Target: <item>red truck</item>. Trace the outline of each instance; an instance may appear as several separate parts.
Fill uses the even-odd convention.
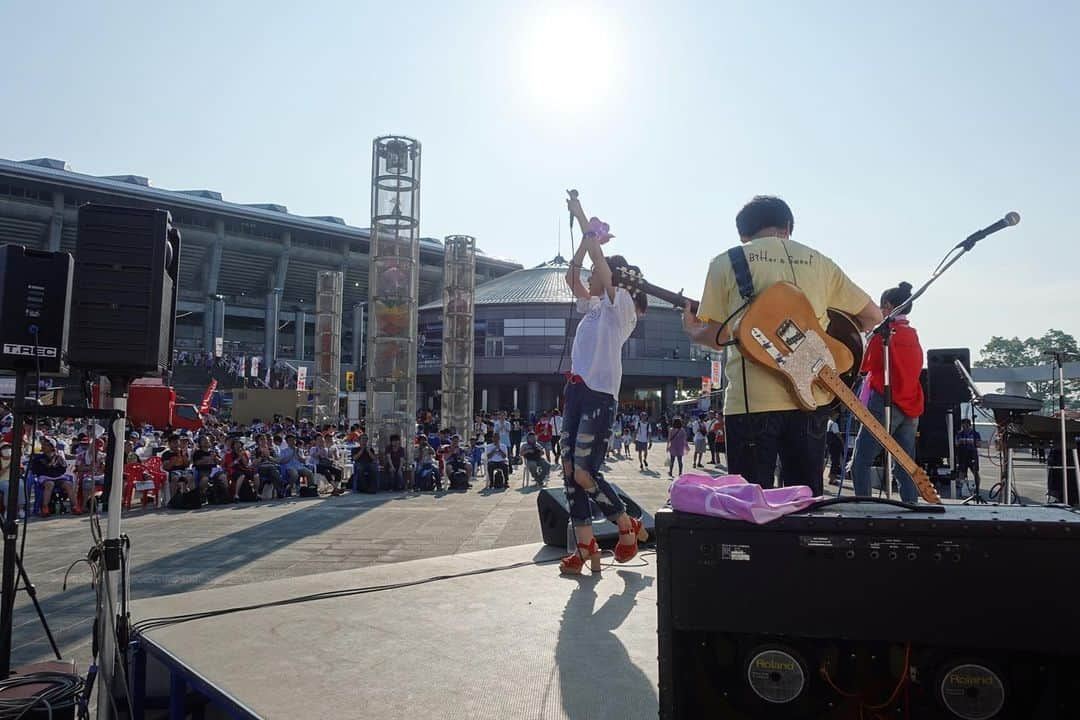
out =
[[[147,425],[163,429],[167,427],[195,431],[203,428],[203,416],[208,412],[212,395],[217,386],[217,380],[212,380],[205,393],[201,406],[177,402],[175,390],[156,378],[144,378],[133,381],[129,386],[127,408],[127,420],[129,427],[137,427]],[[95,384],[94,389],[94,406],[100,407],[100,388]]]

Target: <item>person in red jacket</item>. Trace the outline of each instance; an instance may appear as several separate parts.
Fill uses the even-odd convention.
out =
[[[909,455],[914,456],[918,421],[924,410],[924,398],[919,379],[923,364],[923,353],[916,330],[908,323],[907,314],[911,309],[911,284],[904,282],[886,291],[881,296],[881,311],[887,316],[899,307],[904,307],[892,323],[893,331],[890,343],[890,383],[892,399],[891,433],[898,443]],[[869,386],[869,395],[866,401],[867,407],[879,422],[884,426],[884,358],[882,337],[875,334],[868,344],[861,370],[866,376],[864,383]],[[855,495],[871,496],[871,465],[883,448],[864,426],[857,435],[852,463],[852,474]],[[910,476],[894,462],[894,476],[899,484],[901,500],[915,504],[920,496]]]

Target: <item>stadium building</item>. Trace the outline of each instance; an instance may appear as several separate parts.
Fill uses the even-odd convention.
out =
[[[368,289],[369,232],[331,216],[300,216],[275,203],[233,204],[211,189],[169,190],[154,187],[146,176],[134,175],[95,176],[72,171],[63,160],[45,158],[23,161],[0,160],[0,244],[13,243],[44,250],[76,252],[77,207],[88,202],[167,209],[183,237],[176,333],[177,352],[213,351],[216,314],[225,316],[222,334],[225,354],[270,356],[296,366],[311,364],[314,348],[314,300],[317,271],[338,269],[344,273],[342,370],[356,372],[359,385],[363,380],[361,346]],[[551,407],[562,382],[557,372],[567,370],[573,329],[578,319],[562,277],[567,266],[560,258],[532,269],[478,251],[476,263],[476,408],[511,409],[515,400],[522,411]],[[680,328],[678,313],[655,300],[626,347],[624,401],[669,406],[680,378],[693,382],[708,373],[706,361],[694,358]],[[421,352],[418,382],[421,406],[434,407],[438,403],[443,249],[440,240],[421,239],[420,300]],[[200,396],[204,378],[182,367],[175,378],[179,390]]]

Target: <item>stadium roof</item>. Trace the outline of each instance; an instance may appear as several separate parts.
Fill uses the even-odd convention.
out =
[[[370,229],[347,225],[341,217],[327,215],[305,216],[289,213],[286,206],[278,203],[237,203],[224,200],[220,192],[207,189],[183,190],[168,190],[155,187],[149,177],[132,174],[98,176],[74,172],[65,160],[53,158],[37,158],[20,161],[0,159],[0,172],[43,182],[59,182],[66,185],[101,192],[136,196],[152,202],[162,203],[172,208],[180,207],[213,212],[230,216],[270,222],[276,224],[368,240],[370,236]],[[513,260],[490,255],[477,248],[477,254],[482,256],[489,262],[510,266],[518,265]],[[435,238],[420,238],[421,245],[442,254],[442,241]]]
[[[474,305],[553,304],[566,304],[572,302],[574,298],[564,279],[570,263],[561,256],[557,256],[551,260],[531,268],[517,270],[479,285],[475,288]],[[649,307],[672,309],[672,305],[664,301],[650,297]],[[420,311],[442,308],[442,299],[421,306]],[[590,270],[582,269],[582,279],[589,277]]]

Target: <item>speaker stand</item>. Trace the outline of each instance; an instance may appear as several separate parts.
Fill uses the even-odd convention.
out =
[[[0,602],[0,678],[6,679],[10,673],[14,604],[18,586],[16,571],[30,597],[57,660],[62,658],[37,597],[36,589],[32,584],[17,550],[19,491],[24,480],[21,473],[22,443],[24,424],[27,370],[16,370],[15,389],[13,404],[12,449],[5,517],[3,523],[2,595]],[[24,490],[24,515],[29,506],[29,492]],[[31,452],[33,448],[34,438],[31,438]],[[24,517],[24,524],[29,519]]]

